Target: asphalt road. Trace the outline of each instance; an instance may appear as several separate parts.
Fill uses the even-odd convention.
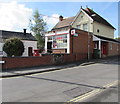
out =
[[[82,102],[108,102],[112,101],[113,102],[118,102],[118,95],[117,86],[114,86],[114,88],[108,88],[104,91],[98,94],[99,93],[92,93],[88,98],[83,94],[90,93],[91,91],[95,91],[94,92],[98,89],[102,89],[107,85],[114,82],[114,81],[118,80],[118,63],[116,59],[111,59],[113,60],[104,60],[100,62],[102,63],[91,64],[93,65],[79,66],[65,69],[49,72],[42,73],[25,76],[10,78],[6,78],[2,79],[2,102],[67,102],[71,101],[76,98],[79,97],[78,103],[80,100],[80,96],[84,95],[84,99],[83,97]]]
[[[118,101],[118,86],[113,86],[115,87],[110,87],[112,88],[107,89],[101,93],[96,95],[97,96],[90,97],[89,99],[85,99],[87,100],[83,102],[119,102]],[[113,103],[113,104],[114,104],[115,103]]]

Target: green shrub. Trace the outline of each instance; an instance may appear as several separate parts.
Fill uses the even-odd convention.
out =
[[[22,55],[24,51],[24,47],[23,43],[20,39],[16,38],[12,38],[7,40],[6,40],[5,44],[3,46],[3,52],[4,50],[7,54],[7,56],[21,56]]]

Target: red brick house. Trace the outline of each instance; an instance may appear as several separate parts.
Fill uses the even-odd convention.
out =
[[[73,17],[66,18],[64,19],[61,15],[59,18],[59,22],[54,26],[52,30],[47,32],[45,35],[45,51],[50,53],[57,54],[62,54],[75,55],[78,60],[81,59],[89,58],[94,57],[98,54],[99,58],[103,57],[117,55],[119,54],[119,50],[120,42],[114,39],[113,40],[114,34],[114,32],[115,28],[103,18],[92,10],[88,8],[85,9],[81,8],[81,9],[77,15]],[[107,32],[104,31],[106,30]]]

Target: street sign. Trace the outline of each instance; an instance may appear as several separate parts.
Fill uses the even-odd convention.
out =
[[[71,30],[71,35],[76,36],[77,38],[78,34],[75,33],[75,30]]]
[[[71,30],[71,35],[75,35],[75,30]]]

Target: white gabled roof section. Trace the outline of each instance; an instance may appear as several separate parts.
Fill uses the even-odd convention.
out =
[[[81,8],[75,17],[71,24],[72,26],[73,24],[76,20],[82,11],[89,19],[90,17],[91,22],[92,21],[94,20],[86,13],[81,9],[83,8]]]
[[[79,11],[72,22],[71,25],[73,25],[73,24],[79,15],[81,11],[80,9]]]
[[[88,19],[89,17],[92,22],[94,20],[86,13],[85,12],[85,11],[81,9],[81,10],[84,14],[88,16]]]

